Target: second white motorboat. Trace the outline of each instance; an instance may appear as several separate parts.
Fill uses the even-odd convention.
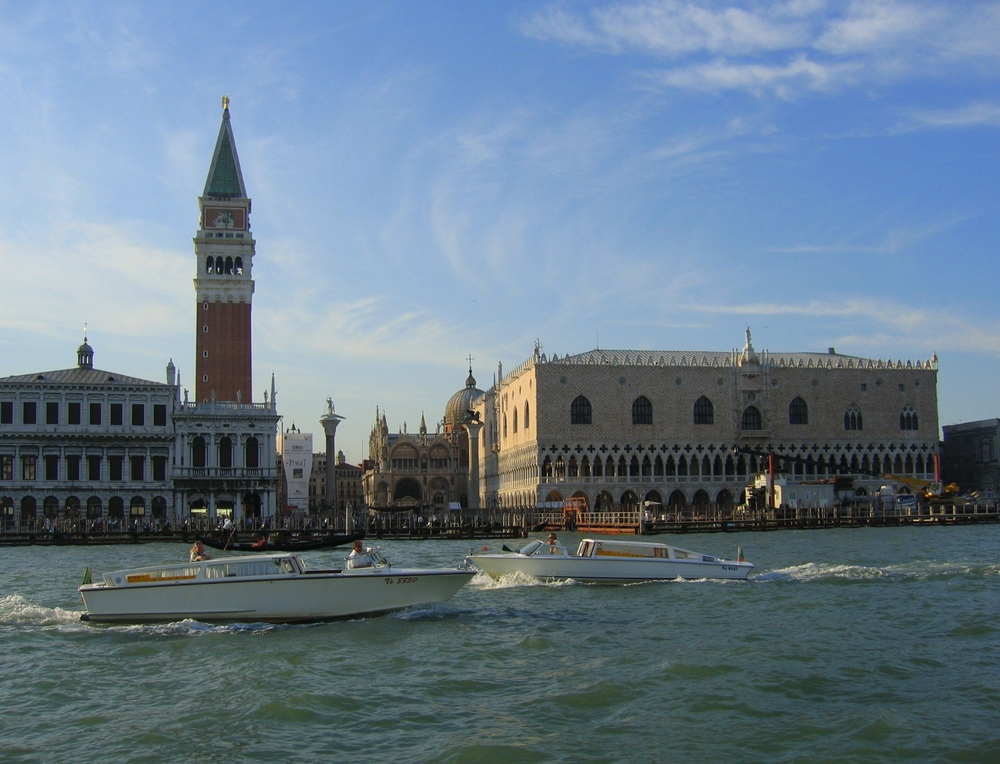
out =
[[[104,573],[99,582],[90,582],[90,569],[79,591],[87,611],[82,620],[106,623],[130,623],[174,621],[188,618],[208,622],[309,622],[378,614],[449,599],[476,574],[473,569],[394,569],[376,548],[347,559],[342,570],[308,570],[302,558],[295,554],[258,555],[150,566]]]
[[[742,560],[742,552],[736,562],[656,542],[582,539],[576,554],[570,554],[562,544],[533,541],[517,552],[471,555],[466,559],[494,579],[518,572],[542,580],[573,580],[585,583],[602,583],[615,584],[662,580],[719,578],[724,579],[746,579],[754,565]]]

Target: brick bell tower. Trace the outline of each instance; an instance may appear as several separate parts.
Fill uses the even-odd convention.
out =
[[[197,302],[196,319],[196,401],[252,401],[251,311],[254,288],[252,269],[255,242],[250,232],[251,201],[246,192],[231,125],[228,96],[224,96],[222,121],[203,194],[199,199],[200,223],[194,242],[198,273],[194,281]]]

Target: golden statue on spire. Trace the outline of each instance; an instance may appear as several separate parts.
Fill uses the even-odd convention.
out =
[[[222,98],[222,106],[224,111],[227,111],[229,107],[229,96],[227,95],[223,95]]]

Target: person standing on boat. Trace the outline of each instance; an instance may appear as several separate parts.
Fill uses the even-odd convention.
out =
[[[189,561],[192,562],[203,561],[211,559],[211,556],[206,553],[204,545],[201,540],[197,540],[191,549],[189,555]]]

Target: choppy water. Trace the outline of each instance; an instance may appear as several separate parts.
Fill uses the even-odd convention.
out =
[[[481,575],[447,604],[379,618],[304,626],[210,626],[190,621],[161,626],[97,627],[81,623],[77,586],[87,563],[99,571],[181,558],[184,546],[1,549],[5,572],[0,590],[0,759],[5,762],[188,761],[578,762],[735,761],[745,762],[998,761],[1000,752],[1000,526],[943,528],[869,529],[691,536],[673,540],[682,546],[731,558],[739,543],[757,567],[750,582],[675,582],[612,587],[508,581],[496,585]],[[399,567],[455,565],[469,550],[469,542],[389,542],[382,549]],[[337,563],[343,552],[305,554],[315,568]],[[569,546],[580,537],[561,534]]]

